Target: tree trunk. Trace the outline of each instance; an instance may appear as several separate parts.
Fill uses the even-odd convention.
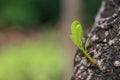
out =
[[[96,65],[92,63],[84,56],[80,50],[77,51],[75,55],[74,62],[73,76],[72,76],[71,80],[120,80],[120,0],[103,0],[102,3],[101,7],[95,19],[95,21],[92,29],[88,34],[86,37],[90,39],[89,46],[87,48],[88,51],[90,56],[95,59],[96,59],[97,63],[97,65]],[[83,43],[85,42],[84,40]],[[86,41],[86,38],[85,39]]]

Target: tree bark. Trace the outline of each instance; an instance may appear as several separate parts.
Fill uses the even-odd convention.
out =
[[[99,11],[95,19],[95,21],[92,29],[84,39],[83,44],[88,37],[90,40],[89,44],[87,48],[89,54],[92,58],[96,59],[97,63],[97,65],[96,65],[92,63],[84,56],[80,50],[77,51],[74,58],[74,64],[73,75],[71,79],[72,80],[120,80],[120,0],[103,0]]]

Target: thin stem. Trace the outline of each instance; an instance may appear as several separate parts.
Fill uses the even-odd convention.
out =
[[[92,63],[97,64],[97,61],[90,56],[87,51],[82,48],[83,49],[80,48],[84,54]]]

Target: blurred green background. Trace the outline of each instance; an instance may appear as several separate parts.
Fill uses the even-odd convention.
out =
[[[70,25],[72,21],[76,19],[75,16],[82,21],[82,25],[84,26],[85,31],[87,31],[92,25],[94,21],[95,16],[100,6],[101,2],[101,0],[76,0],[73,3],[74,0],[0,0],[0,80],[69,80],[72,73],[73,56],[76,50],[76,46],[74,51],[73,49],[74,45],[69,41]],[[76,8],[80,10],[78,11],[78,15],[73,13]],[[63,16],[67,15],[69,17],[68,18]],[[72,11],[74,16],[71,16]],[[70,4],[73,4],[73,5],[71,7]],[[79,8],[83,8],[82,9],[81,11]],[[77,7],[72,7],[74,5]],[[80,3],[78,4],[74,4],[75,3]]]

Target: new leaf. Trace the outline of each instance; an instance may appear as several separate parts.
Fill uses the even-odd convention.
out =
[[[95,64],[97,64],[97,61],[92,58],[87,52],[87,49],[86,49],[89,44],[89,37],[87,40],[85,44],[85,47],[83,46],[82,41],[82,36],[83,38],[82,33],[82,28],[81,24],[77,21],[74,21],[71,26],[71,30],[72,34],[70,36],[71,39],[76,46],[84,53],[89,60]]]
[[[81,25],[78,21],[74,21],[71,25],[71,30],[72,34],[70,36],[71,39],[77,47],[82,48],[82,26]]]

